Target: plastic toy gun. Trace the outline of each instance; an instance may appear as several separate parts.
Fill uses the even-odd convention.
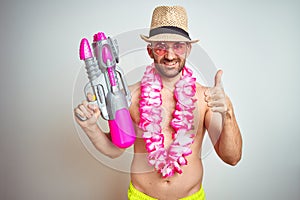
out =
[[[83,38],[80,44],[80,59],[85,61],[86,70],[89,78],[89,83],[84,87],[85,96],[92,88],[94,95],[94,100],[96,101],[90,102],[98,105],[101,111],[102,117],[106,120],[108,120],[112,142],[117,146],[121,148],[125,148],[131,146],[135,140],[135,133],[131,117],[127,107],[129,107],[131,98],[129,89],[125,80],[123,72],[117,65],[119,60],[118,53],[119,53],[117,41],[105,36],[104,32],[100,32],[94,35],[94,40],[92,44],[93,50],[95,57],[94,57],[87,39]]]

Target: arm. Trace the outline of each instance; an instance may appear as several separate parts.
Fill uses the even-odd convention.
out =
[[[222,86],[221,85],[221,79],[222,71],[220,71],[216,74],[215,83],[215,87],[209,89],[205,92],[208,109],[205,116],[205,126],[207,127],[209,135],[214,145],[215,150],[218,155],[222,160],[228,164],[233,165],[237,164],[241,158],[242,152],[242,139],[241,135],[234,113],[233,106],[229,98],[226,96]]]
[[[111,142],[110,138],[110,134],[107,134],[103,132],[100,128],[97,123],[98,118],[99,120],[100,112],[98,106],[90,104],[89,105],[87,101],[83,101],[82,104],[78,105],[78,107],[74,109],[75,119],[82,129],[87,135],[97,150],[98,150],[105,155],[111,158],[115,158],[120,156],[124,151],[124,149],[121,149],[116,146]],[[87,118],[87,120],[83,121],[81,120],[77,117],[78,115],[82,118]]]
[[[214,112],[209,108],[206,114],[205,119],[205,124],[208,128],[208,132],[214,146],[216,152],[221,159],[226,163],[232,165],[236,165],[241,158],[242,152],[242,139],[241,135],[234,113],[233,107],[230,100],[227,96],[226,99],[227,111],[221,114]]]

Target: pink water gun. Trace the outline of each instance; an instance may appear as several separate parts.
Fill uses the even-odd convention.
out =
[[[87,39],[83,38],[80,44],[80,59],[85,61],[85,65],[89,80],[89,82],[84,89],[86,96],[91,88],[96,100],[90,103],[96,103],[100,108],[102,117],[106,120],[108,120],[112,142],[117,146],[121,148],[126,148],[130,146],[134,143],[136,137],[132,120],[128,108],[130,104],[131,100],[130,92],[125,79],[123,71],[119,68],[117,64],[119,60],[118,56],[119,52],[117,42],[109,37],[107,38],[103,32],[100,32],[94,35],[94,40],[92,44],[93,50],[95,57],[93,55],[91,48]]]

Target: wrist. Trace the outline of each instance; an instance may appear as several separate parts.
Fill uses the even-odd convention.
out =
[[[99,135],[99,131],[100,133],[101,131],[98,125],[96,124],[92,124],[94,125],[90,125],[88,126],[82,127],[83,130],[89,137]]]
[[[85,131],[95,131],[99,128],[97,123],[91,123],[86,121],[86,123],[81,124],[81,128]]]
[[[230,103],[228,107],[227,105],[227,108],[226,113],[225,111],[223,117],[224,121],[224,126],[231,126],[234,118],[234,113],[233,108],[231,104]]]
[[[223,116],[227,119],[231,119],[233,111],[231,102],[228,96],[226,96],[226,108]]]

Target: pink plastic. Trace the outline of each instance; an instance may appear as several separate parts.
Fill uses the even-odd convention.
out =
[[[112,63],[113,58],[111,50],[108,45],[104,45],[102,49],[102,59],[105,64],[107,64],[107,62],[109,59]],[[109,68],[108,69],[108,74],[110,82],[112,86],[116,86],[116,82],[115,77],[113,71],[113,69]],[[105,40],[107,39],[106,35],[102,32],[98,32],[98,33],[94,35],[94,42]]]
[[[110,60],[112,63],[112,55],[110,49],[106,44],[104,47],[103,45],[102,52],[102,58],[104,63],[107,64],[107,60]]]
[[[80,52],[80,60],[85,60],[85,59],[93,57],[92,53],[88,40],[85,38],[84,38],[81,40],[79,54]]]
[[[115,120],[108,120],[111,134],[112,142],[117,146],[121,148],[126,148],[130,146],[135,142],[135,138],[136,138],[134,129],[129,111],[125,108],[121,109],[116,112]]]
[[[112,67],[111,67],[107,69],[110,82],[112,86],[116,86],[116,82],[114,74]]]
[[[94,42],[95,42],[107,39],[105,34],[102,32],[98,32],[98,33],[94,35]]]

